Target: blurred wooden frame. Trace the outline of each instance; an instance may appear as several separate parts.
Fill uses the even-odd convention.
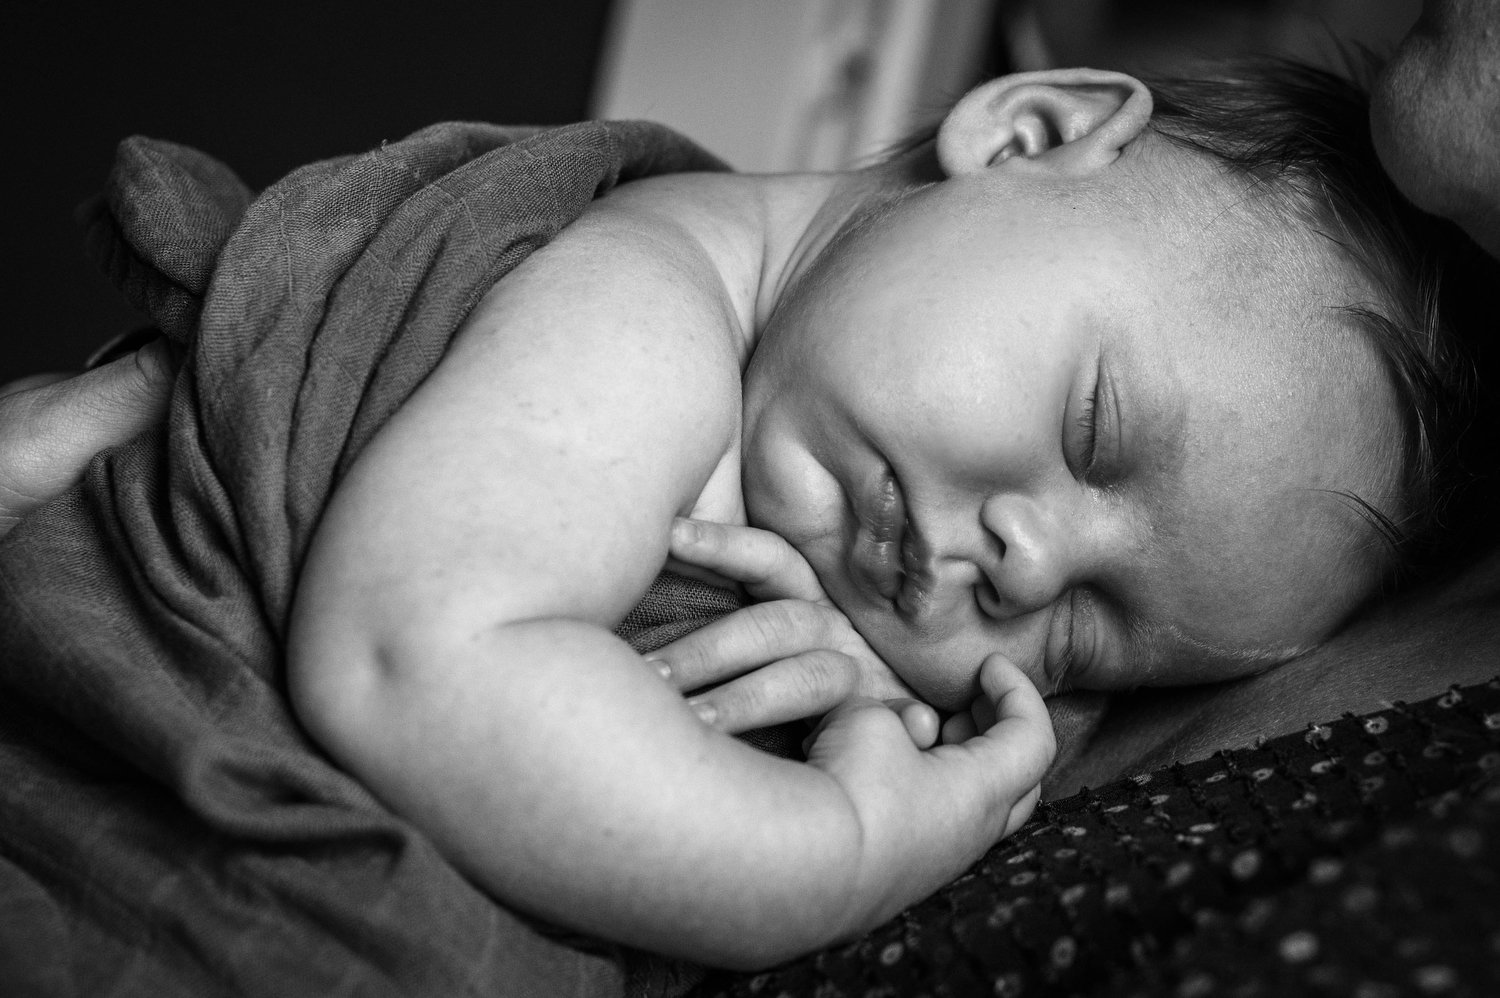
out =
[[[986,58],[993,50],[997,0],[757,0],[753,2],[706,2],[702,0],[616,0],[608,27],[591,110],[597,118],[647,117],[676,127],[741,170],[757,172],[833,170],[869,161],[922,126],[935,122],[961,94],[982,79]]]

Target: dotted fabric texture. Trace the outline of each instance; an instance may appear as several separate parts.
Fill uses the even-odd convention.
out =
[[[770,996],[1173,995],[1185,997],[1277,995],[1500,995],[1500,679],[1277,738],[1259,746],[1137,776],[1039,807],[1031,821],[955,883],[861,939],[759,975],[710,973],[691,991],[696,995]]]

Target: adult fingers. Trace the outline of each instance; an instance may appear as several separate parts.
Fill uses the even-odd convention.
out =
[[[834,643],[841,622],[836,612],[822,605],[801,600],[782,600],[754,604],[718,619],[647,655],[677,689],[686,692],[741,675],[766,664]]]
[[[715,523],[708,521],[679,518],[674,522],[669,550],[673,557],[743,584],[750,596],[758,600],[797,599],[815,602],[827,597],[808,563],[792,545],[776,533],[756,528]]]
[[[170,393],[173,366],[163,341],[81,375],[61,378],[40,375],[0,389],[0,534],[7,530],[32,509],[65,490],[80,476],[91,458],[100,451],[126,442],[162,416]]]
[[[91,455],[105,448],[126,442],[165,413],[175,371],[166,339],[160,339],[103,365],[71,377],[49,379],[7,398],[19,416],[16,433],[29,433],[52,450]],[[12,424],[7,413],[6,433],[11,433]]]
[[[0,399],[36,388],[40,388],[76,376],[73,372],[48,372],[21,377],[0,386]]]
[[[849,698],[857,687],[857,667],[849,657],[831,650],[820,649],[803,653],[772,663],[690,699],[689,703],[703,721],[720,730],[734,733],[824,714]]]

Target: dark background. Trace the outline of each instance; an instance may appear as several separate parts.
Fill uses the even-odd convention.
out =
[[[331,2],[271,0],[256,3],[171,0],[141,4],[13,0],[0,8],[0,90],[4,104],[5,186],[10,202],[4,214],[4,347],[0,351],[0,382],[37,371],[75,368],[102,339],[141,322],[85,257],[73,209],[102,186],[119,139],[137,133],[193,145],[231,165],[251,187],[261,188],[302,162],[372,147],[439,120],[468,119],[512,123],[557,123],[585,118],[609,0],[549,0],[543,3],[461,0]]]

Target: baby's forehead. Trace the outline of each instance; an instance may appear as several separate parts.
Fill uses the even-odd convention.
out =
[[[1318,197],[1309,197],[1295,173],[1288,171],[1268,178],[1244,172],[1212,153],[1148,132],[1124,150],[1117,169],[1109,172],[1098,193],[1102,203],[1126,211],[1143,224],[1156,225],[1174,238],[1197,248],[1203,261],[1261,256],[1293,261],[1315,261],[1322,265],[1350,269],[1353,262],[1326,233],[1334,227],[1320,213]]]

